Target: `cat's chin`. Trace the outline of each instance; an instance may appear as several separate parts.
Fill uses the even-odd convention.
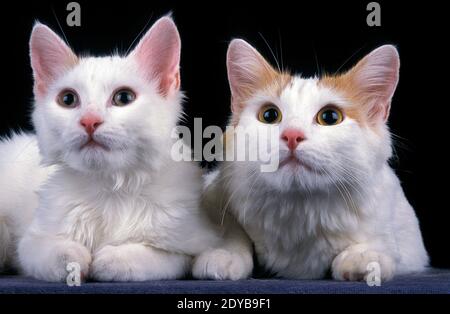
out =
[[[101,173],[122,171],[125,166],[130,164],[131,156],[127,155],[120,151],[113,150],[96,143],[91,143],[77,150],[73,150],[64,156],[65,162],[69,167],[80,172],[94,172]]]
[[[264,182],[265,185],[270,188],[283,193],[287,191],[293,192],[304,191],[310,193],[313,191],[327,190],[332,184],[330,181],[329,177],[320,171],[312,167],[312,166],[301,161],[288,159],[286,160],[283,159],[280,163],[279,168],[274,172],[261,173],[260,177]]]
[[[308,172],[312,173],[321,174],[321,171],[320,171],[316,169],[308,163],[294,155],[289,155],[289,156],[283,159],[279,164],[278,170],[288,167],[289,171],[298,172]]]
[[[92,139],[90,139],[80,147],[80,151],[85,150],[92,150],[90,151],[100,150],[109,151],[110,149],[109,147],[102,143],[94,140]]]

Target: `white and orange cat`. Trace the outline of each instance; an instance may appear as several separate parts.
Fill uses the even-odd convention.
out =
[[[270,127],[279,128],[279,142],[269,148],[271,156],[279,156],[279,168],[274,172],[260,172],[262,161],[240,161],[224,162],[216,173],[212,174],[207,194],[210,208],[221,208],[232,213],[240,223],[254,243],[259,263],[276,276],[288,278],[322,278],[330,271],[336,280],[363,280],[371,269],[369,264],[374,261],[380,268],[381,280],[388,280],[395,274],[425,270],[428,261],[415,212],[405,197],[398,179],[388,163],[392,153],[390,133],[386,124],[392,98],[399,78],[399,58],[396,48],[388,45],[374,50],[349,71],[341,75],[307,78],[276,71],[256,50],[243,40],[232,40],[227,55],[228,74],[232,95],[232,126],[264,132]],[[235,141],[230,143],[227,136],[227,145],[236,150],[248,149]]]
[[[222,243],[220,235],[199,207],[202,188],[201,171],[195,162],[176,162],[170,157],[171,148],[175,140],[171,137],[181,114],[181,101],[179,65],[180,59],[180,39],[177,28],[170,17],[163,17],[154,24],[128,56],[90,57],[79,57],[49,28],[39,23],[34,26],[30,42],[30,52],[34,78],[35,107],[32,116],[37,135],[15,135],[11,140],[0,143],[0,164],[2,176],[0,180],[0,266],[6,263],[17,265],[16,247],[18,242],[18,262],[25,275],[48,281],[66,281],[68,263],[79,263],[83,276],[102,281],[137,281],[155,279],[171,279],[183,277],[191,271],[193,257],[202,253],[217,254],[216,247]],[[225,256],[222,260],[205,265],[200,258],[196,263],[197,275],[202,278],[235,279],[247,276],[252,268],[245,273],[231,274],[228,265],[233,256]]]

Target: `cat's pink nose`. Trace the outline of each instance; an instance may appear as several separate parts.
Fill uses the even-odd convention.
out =
[[[87,113],[89,114],[85,114],[80,120],[80,123],[84,128],[89,135],[92,135],[95,131],[103,122],[102,118],[92,113]]]
[[[306,139],[305,138],[304,133],[296,129],[287,129],[282,132],[281,137],[282,140],[285,141],[288,147],[291,151],[295,150],[299,144],[301,142]]]

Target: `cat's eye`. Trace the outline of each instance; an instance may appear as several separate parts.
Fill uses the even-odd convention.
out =
[[[113,95],[113,100],[112,98],[113,105],[118,106],[124,106],[128,105],[133,102],[136,98],[135,94],[132,90],[127,88],[124,88],[119,90]]]
[[[268,124],[275,124],[280,122],[282,118],[282,115],[280,109],[276,106],[272,104],[265,104],[260,110],[258,114],[258,120],[261,122]]]
[[[323,108],[318,112],[316,119],[318,124],[325,126],[330,126],[339,124],[343,121],[344,117],[342,111],[339,109],[333,106],[327,106]]]
[[[72,90],[66,89],[59,93],[58,97],[57,98],[57,102],[60,106],[68,108],[74,108],[79,105],[79,98],[76,92]]]

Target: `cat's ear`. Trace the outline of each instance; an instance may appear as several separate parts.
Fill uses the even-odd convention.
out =
[[[278,74],[259,52],[244,40],[239,39],[235,39],[230,42],[227,54],[227,66],[228,76],[232,97],[232,110],[235,111],[237,107],[242,106],[242,102],[257,91],[259,89],[265,86],[266,83],[274,80]]]
[[[54,32],[48,27],[38,22],[33,26],[33,28],[30,40],[30,55],[34,78],[34,92],[36,97],[42,97],[47,91],[49,84],[53,82],[56,78],[75,65],[78,61],[77,57],[66,43]]]
[[[369,120],[375,123],[381,121],[385,122],[389,115],[391,100],[395,91],[399,78],[399,71],[400,63],[398,51],[393,45],[384,45],[374,50],[357,63],[351,70],[343,76],[351,80],[353,87],[357,94],[358,99],[363,103],[367,110],[367,115]]]
[[[179,67],[180,63],[181,41],[177,27],[171,17],[166,16],[159,19],[143,37],[134,50],[130,53],[130,57],[138,59],[137,61],[149,80],[158,80],[160,92],[165,97],[180,89],[180,71]]]

